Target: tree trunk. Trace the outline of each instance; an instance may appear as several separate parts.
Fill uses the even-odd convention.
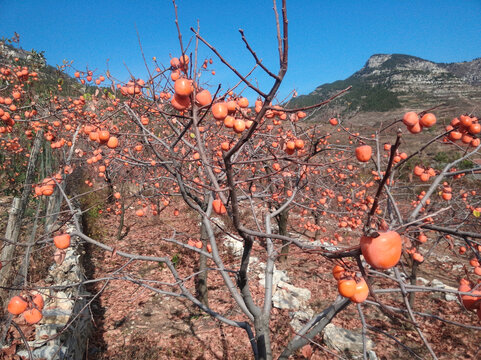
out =
[[[255,334],[259,360],[272,360],[272,354],[270,338],[269,323],[269,319],[261,315],[258,319],[257,317],[254,322],[256,333]]]
[[[51,231],[53,226],[57,220],[63,200],[62,194],[60,190],[56,188],[54,192],[47,200],[46,213],[45,226],[45,230],[48,234]],[[65,191],[65,181],[58,185],[60,187]]]
[[[122,235],[122,231],[124,226],[125,212],[125,201],[123,195],[121,199],[120,218],[117,233],[117,240],[121,240],[123,236]]]
[[[417,261],[412,260],[413,262],[410,278],[410,281],[411,285],[416,285],[417,281],[417,271],[419,264]],[[411,307],[412,309],[414,304],[415,298],[415,292],[413,291],[409,293],[409,303]]]
[[[276,220],[278,225],[279,231],[279,235],[287,236],[288,235],[287,231],[288,217],[289,214],[287,209],[283,210],[280,214],[276,216]],[[279,258],[280,262],[283,263],[287,261],[287,259],[289,251],[289,242],[282,239],[282,243],[281,254]]]
[[[200,253],[199,263],[198,264],[198,269],[199,273],[196,278],[196,291],[198,300],[204,305],[208,306],[208,294],[207,279],[208,275],[207,268],[207,257]],[[207,252],[207,245],[209,240],[208,235],[203,222],[202,221],[200,237],[203,245],[202,250]]]
[[[319,226],[320,222],[320,217],[318,212],[316,211],[314,211],[312,212],[314,217],[316,227],[317,226]],[[314,235],[314,239],[315,241],[318,240],[319,234],[320,234],[320,230],[316,228]]]

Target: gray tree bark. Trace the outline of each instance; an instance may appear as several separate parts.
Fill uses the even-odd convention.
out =
[[[196,291],[198,300],[204,305],[208,306],[208,293],[207,280],[208,276],[207,265],[207,259],[205,255],[201,254],[200,255],[198,266],[199,273],[196,278]],[[207,251],[208,237],[207,231],[205,227],[204,223],[202,221],[200,238],[202,242],[204,251]]]

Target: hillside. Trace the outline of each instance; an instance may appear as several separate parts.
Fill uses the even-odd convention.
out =
[[[397,54],[376,54],[369,58],[364,67],[346,79],[337,81],[319,86],[310,94],[300,96],[289,103],[289,107],[296,107],[312,105],[326,99],[345,87],[352,86],[351,91],[332,103],[338,113],[346,115],[362,112],[384,112],[397,109],[401,111],[405,109],[423,109],[443,103],[459,112],[481,107],[481,57],[468,62],[456,63],[436,63],[413,56]]]
[[[0,64],[10,64],[14,63],[21,66],[27,66],[34,70],[38,73],[40,81],[34,84],[37,93],[48,93],[53,90],[57,92],[59,85],[62,90],[60,94],[64,96],[77,96],[88,93],[93,94],[97,89],[102,87],[93,86],[88,84],[82,85],[74,78],[66,74],[60,66],[55,67],[47,64],[43,51],[37,51],[33,50],[29,51],[19,48],[13,46],[4,42],[0,41]]]

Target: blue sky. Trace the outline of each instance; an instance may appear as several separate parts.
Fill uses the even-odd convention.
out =
[[[332,1],[310,0],[290,0],[287,5],[289,24],[289,68],[280,95],[284,96],[294,88],[301,94],[307,94],[320,84],[346,78],[362,67],[370,55],[377,53],[403,53],[438,62],[468,61],[481,56],[481,27],[479,23],[481,0],[438,0]],[[162,63],[167,65],[171,55],[178,56],[180,52],[171,0],[142,0],[90,1],[34,0],[12,1],[0,0],[0,36],[11,37],[15,31],[21,35],[21,46],[25,49],[44,50],[49,65],[61,64],[63,59],[74,61],[74,66],[80,69],[90,68],[105,72],[108,62],[111,73],[121,80],[128,80],[128,69],[137,76],[145,78],[146,74],[137,38],[138,31],[148,63],[154,55]],[[243,29],[252,46],[267,65],[276,70],[278,65],[274,18],[271,0],[222,1],[177,0],[179,19],[184,42],[188,42],[192,36],[189,27],[199,24],[201,34],[220,50],[224,56],[243,72],[249,71],[253,64],[252,58],[245,49],[238,32],[239,27]],[[203,80],[215,87],[219,82],[230,86],[238,81],[204,46],[199,51],[201,58],[213,57],[216,76],[203,75]],[[265,89],[272,82],[257,71],[254,76]]]

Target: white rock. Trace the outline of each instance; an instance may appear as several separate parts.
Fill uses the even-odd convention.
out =
[[[296,333],[300,331],[304,326],[304,325],[308,322],[313,318],[315,313],[314,312],[311,308],[307,308],[304,310],[296,311],[291,314],[291,319],[290,324],[293,329]]]
[[[445,293],[445,295],[444,296],[446,301],[457,301],[459,300],[457,295],[453,293]]]
[[[332,324],[328,324],[324,329],[323,334],[323,339],[326,345],[331,348],[342,352],[357,353],[362,353],[363,347],[362,334],[358,331],[352,331],[336,326]],[[366,349],[369,351],[373,349],[374,345],[373,341],[366,336]]]
[[[252,256],[250,256],[249,259],[249,268],[250,270],[252,266],[253,267],[260,266],[258,265],[263,263],[259,263],[259,261],[258,257]]]
[[[237,237],[233,237],[229,235],[226,235],[223,239],[223,245],[235,256],[242,256],[243,250],[244,249],[243,242]]]
[[[436,288],[440,288],[444,289],[446,285],[444,283],[437,279],[433,279],[431,282],[431,286]]]
[[[277,286],[277,290],[273,296],[272,299],[274,307],[282,309],[291,309],[298,310],[301,308],[306,306],[308,301],[311,297],[311,293],[309,289],[295,287],[295,286],[282,281],[280,281]]]
[[[452,269],[453,271],[458,270],[459,270],[463,269],[463,265],[461,264],[454,264],[453,266],[452,264]]]
[[[273,293],[277,292],[278,286],[278,285],[281,281],[285,282],[289,282],[289,278],[286,271],[284,270],[277,270],[275,266],[274,265],[273,278]],[[263,264],[262,270],[259,274],[259,282],[263,287],[265,283],[265,263],[260,263]]]
[[[65,325],[69,320],[72,313],[72,311],[70,310],[54,309],[47,309],[43,310],[43,316],[42,323],[45,324],[56,324],[61,325],[61,324]]]
[[[417,277],[417,281],[418,281],[422,284],[420,285],[427,286],[425,285],[429,284],[430,281],[422,277]]]

